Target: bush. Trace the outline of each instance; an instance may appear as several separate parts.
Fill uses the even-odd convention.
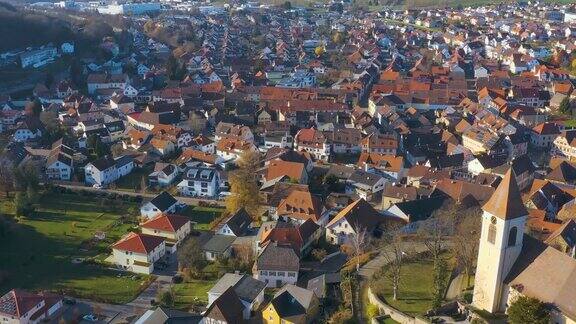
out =
[[[312,257],[318,261],[320,261],[325,258],[327,254],[326,250],[318,248],[314,249],[313,249],[311,253]]]
[[[380,315],[380,312],[378,307],[377,306],[373,304],[369,304],[367,307],[366,312],[369,319],[372,319]]]
[[[170,290],[166,290],[168,291],[159,292],[158,299],[158,303],[163,306],[168,307],[172,307],[174,304],[174,295],[172,291]]]
[[[512,303],[508,309],[508,314],[510,323],[513,324],[532,323],[535,324],[545,324],[549,323],[550,319],[550,315],[546,305],[537,299],[529,297],[520,296]]]

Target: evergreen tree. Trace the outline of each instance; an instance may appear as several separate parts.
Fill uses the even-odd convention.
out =
[[[550,320],[550,314],[544,303],[534,298],[523,296],[519,296],[510,306],[507,311],[509,317],[508,318],[511,324],[522,324],[526,323],[537,324],[548,324]]]

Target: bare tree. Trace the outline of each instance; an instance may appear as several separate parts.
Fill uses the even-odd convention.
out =
[[[432,256],[432,259],[436,262],[440,257],[441,252],[445,247],[445,243],[453,231],[453,225],[459,209],[456,205],[450,202],[447,202],[428,219],[422,222],[418,228],[418,232],[417,233],[419,238],[426,247]]]
[[[355,223],[352,227],[354,231],[349,240],[352,250],[352,255],[356,260],[356,273],[359,274],[360,264],[360,256],[369,250],[371,238],[370,234],[368,230],[365,226],[360,225],[359,223]]]
[[[459,213],[459,218],[455,225],[455,231],[452,240],[451,249],[456,260],[456,263],[460,270],[463,271],[466,276],[467,286],[470,286],[470,278],[475,268],[478,253],[480,232],[481,230],[481,210],[477,207],[469,208]]]
[[[400,282],[402,275],[402,267],[405,261],[405,257],[408,253],[405,251],[406,245],[402,243],[401,232],[397,231],[387,233],[383,239],[384,247],[380,255],[384,258],[385,262],[386,271],[383,271],[384,278],[391,284],[393,291],[393,299],[397,301],[400,286]]]

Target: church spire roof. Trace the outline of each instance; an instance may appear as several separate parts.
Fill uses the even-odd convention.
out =
[[[528,213],[523,203],[513,169],[510,167],[499,185],[487,203],[483,206],[483,210],[495,216],[505,220],[526,216]]]

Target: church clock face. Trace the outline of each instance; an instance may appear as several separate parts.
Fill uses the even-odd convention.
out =
[[[495,225],[497,221],[496,217],[494,216],[492,216],[491,219],[491,224],[494,224]]]

